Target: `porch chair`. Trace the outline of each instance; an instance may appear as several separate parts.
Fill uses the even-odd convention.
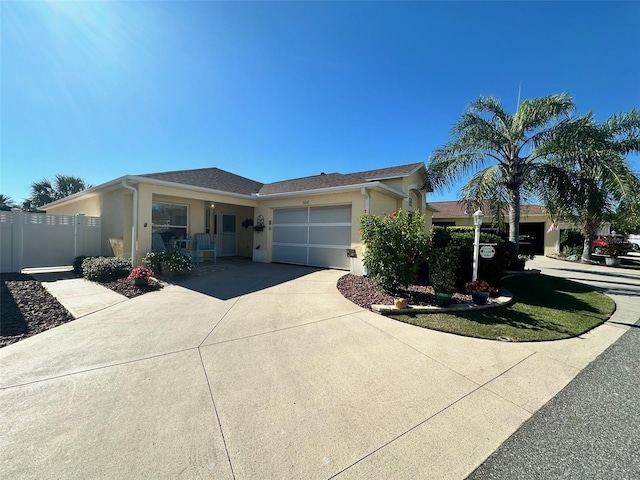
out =
[[[152,236],[152,251],[155,252],[167,252],[167,250],[166,246],[162,237],[159,233],[153,233]]]
[[[203,261],[205,256],[204,254],[208,252],[212,254],[214,263],[217,263],[217,255],[216,246],[215,242],[211,239],[210,235],[206,233],[199,233],[195,234],[196,252],[196,262],[199,263]]]

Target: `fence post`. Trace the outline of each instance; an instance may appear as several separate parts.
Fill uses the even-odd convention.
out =
[[[79,213],[75,215],[75,222],[74,245],[74,258],[79,256],[84,255],[85,231],[85,213]]]
[[[22,211],[11,211],[13,217],[12,224],[12,271],[18,273],[22,271],[23,265],[23,244],[25,213]]]

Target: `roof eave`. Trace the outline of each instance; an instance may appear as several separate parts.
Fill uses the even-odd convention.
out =
[[[133,182],[150,184],[155,185],[183,189],[203,193],[208,193],[218,195],[222,195],[244,199],[253,200],[256,198],[251,194],[243,194],[215,189],[213,189],[185,184],[156,179],[140,176],[128,176],[128,179]]]
[[[367,182],[365,183],[354,184],[335,187],[327,187],[323,188],[297,191],[272,194],[256,194],[255,198],[262,200],[284,198],[303,196],[328,194],[340,192],[353,191],[359,191],[364,188],[381,190],[398,198],[406,198],[405,194],[382,183],[378,182]]]
[[[391,180],[389,179],[402,178],[407,177],[412,175],[421,169],[426,169],[424,163],[420,164],[417,164],[412,170],[408,172],[391,175],[386,175],[375,177],[366,178],[365,180],[370,181]]]

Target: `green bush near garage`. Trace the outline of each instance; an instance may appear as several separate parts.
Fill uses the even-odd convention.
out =
[[[132,269],[132,265],[130,259],[123,259],[115,257],[87,257],[82,262],[82,274],[84,278],[95,282],[104,283],[127,277]]]

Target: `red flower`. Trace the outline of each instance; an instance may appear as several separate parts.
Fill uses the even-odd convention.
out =
[[[396,211],[395,213],[394,211],[392,214],[392,217],[396,217],[397,215]]]
[[[409,256],[407,258],[407,262],[410,263],[411,263],[413,259],[411,258],[413,257]]]

